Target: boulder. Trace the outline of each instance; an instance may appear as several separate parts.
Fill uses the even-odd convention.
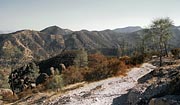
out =
[[[60,67],[62,71],[65,70],[66,70],[66,66],[62,63],[61,62]]]
[[[50,71],[51,75],[54,75],[55,73],[54,67],[50,67]]]
[[[143,99],[144,98],[145,98],[143,94],[144,93],[146,89],[150,84],[140,84],[136,86],[128,92],[127,97],[127,102],[125,102],[129,105],[136,105],[136,103],[140,103]]]

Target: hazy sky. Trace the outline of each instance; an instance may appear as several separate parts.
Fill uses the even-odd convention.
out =
[[[90,30],[95,30],[112,29],[121,27],[132,26],[148,26],[153,19],[160,17],[170,17],[174,21],[175,25],[180,25],[180,0],[0,0],[0,30],[12,30],[27,29],[40,30],[49,26],[56,25],[60,27],[75,30],[87,29]]]

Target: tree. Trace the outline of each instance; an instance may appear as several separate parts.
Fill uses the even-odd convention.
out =
[[[159,54],[160,62],[160,66],[162,66],[162,57],[164,53],[163,54],[163,49],[165,49],[165,53],[168,54],[167,51],[167,43],[171,37],[172,35],[172,34],[170,30],[171,26],[173,25],[173,21],[169,18],[168,17],[166,18],[155,19],[150,26],[151,33],[156,41],[157,41],[158,45],[157,45],[159,48]]]

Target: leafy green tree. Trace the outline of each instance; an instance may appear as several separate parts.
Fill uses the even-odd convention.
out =
[[[158,45],[157,45],[159,48],[159,52],[160,56],[159,54],[160,62],[160,66],[162,66],[162,57],[164,52],[163,51],[165,48],[165,52],[167,55],[167,43],[171,37],[172,35],[172,34],[170,30],[171,26],[172,28],[173,22],[170,18],[166,17],[168,18],[165,18],[155,19],[150,26],[151,33],[156,41],[157,41]]]

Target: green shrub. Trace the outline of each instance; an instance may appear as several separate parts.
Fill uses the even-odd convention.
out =
[[[131,58],[131,64],[134,65],[140,64],[144,62],[146,57],[147,56],[140,54],[142,55],[135,55],[132,57]]]
[[[44,84],[45,88],[45,90],[53,89],[52,90],[60,89],[64,86],[63,83],[62,75],[53,75],[53,76],[49,78],[47,82]]]
[[[6,72],[0,71],[0,88],[10,88],[8,82],[8,78],[6,74],[4,73]]]

